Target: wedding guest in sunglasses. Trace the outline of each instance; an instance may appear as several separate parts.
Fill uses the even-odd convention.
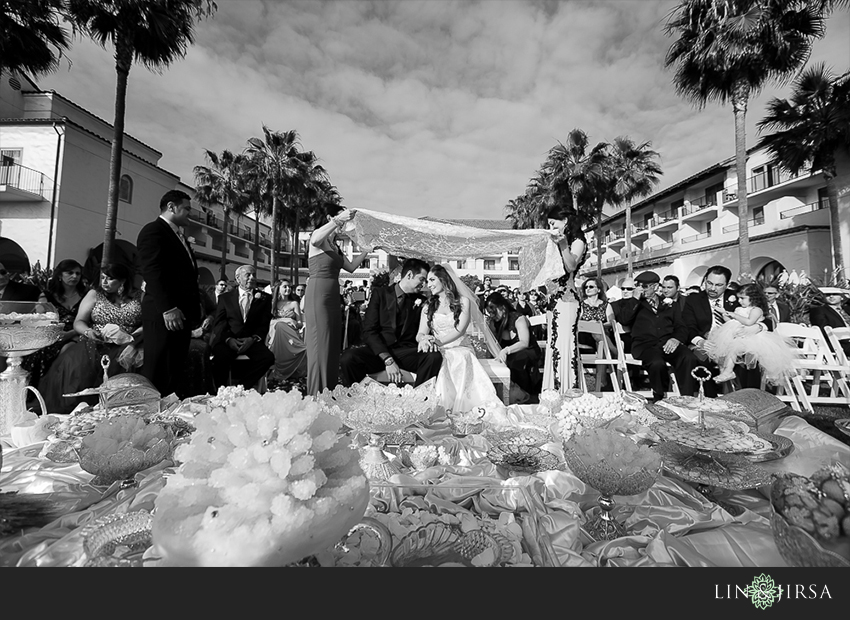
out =
[[[35,286],[19,282],[12,281],[12,273],[0,262],[0,301],[28,301],[37,302],[42,295],[41,290]]]

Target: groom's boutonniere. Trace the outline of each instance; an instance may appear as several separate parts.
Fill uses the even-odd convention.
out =
[[[730,303],[734,303],[737,299],[737,298],[734,294],[729,296],[727,301]]]
[[[263,294],[262,292],[256,292],[254,296],[255,301],[256,300],[261,298]]]
[[[421,305],[423,301],[421,297],[418,297],[414,302],[414,306],[415,308],[420,306]]]
[[[674,302],[675,301],[671,298],[670,298],[664,297],[666,298],[663,298],[662,302],[664,305],[669,307],[670,305],[671,307]]]

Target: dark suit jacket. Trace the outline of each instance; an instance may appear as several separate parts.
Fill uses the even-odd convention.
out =
[[[690,345],[693,339],[698,336],[706,338],[711,329],[714,318],[708,296],[705,291],[687,296],[682,314],[682,318],[687,332],[686,344]],[[725,310],[732,312],[739,304],[734,293],[725,291],[723,306]]]
[[[677,339],[683,346],[687,346],[687,331],[682,320],[682,314],[679,304],[675,303],[668,305],[659,300],[657,315],[647,300],[643,298],[639,299],[632,298],[620,301],[622,325],[631,327],[632,342],[631,349],[634,356],[639,357],[644,350],[663,346],[671,338]]]
[[[840,328],[847,327],[840,314],[828,305],[810,307],[809,316],[812,325],[819,327],[826,337],[825,327]],[[850,355],[850,342],[842,340],[841,345],[847,355]],[[842,306],[845,312],[850,313],[850,302],[845,302]]]
[[[791,322],[791,310],[789,305],[777,300],[778,313],[779,315],[779,322]],[[765,323],[768,327],[770,331],[775,331],[776,326],[768,309],[768,312],[765,317]]]
[[[230,338],[243,338],[257,336],[264,342],[268,334],[272,315],[271,310],[271,296],[257,288],[252,292],[253,298],[245,321],[243,321],[241,310],[239,306],[239,286],[220,296],[213,324],[213,336],[211,342],[211,347],[220,342],[225,342]]]
[[[421,312],[424,305],[424,297],[420,295],[408,295],[408,311],[404,314],[399,313],[397,301],[396,285],[373,289],[363,322],[362,339],[376,355],[391,354],[390,349],[403,345],[416,346],[416,336],[419,326]],[[417,299],[422,301],[417,306]]]
[[[193,253],[187,251],[179,238],[164,220],[159,218],[144,226],[140,232],[137,241],[138,257],[142,276],[145,282],[145,293],[142,304],[143,310],[146,314],[151,312],[160,316],[165,312],[178,307],[186,319],[186,327],[192,329],[198,326],[202,319],[200,315],[201,303],[198,285],[198,273],[197,264]]]
[[[18,282],[10,281],[5,288],[3,292],[0,296],[0,301],[28,301],[37,302],[41,294],[41,290],[35,286]]]

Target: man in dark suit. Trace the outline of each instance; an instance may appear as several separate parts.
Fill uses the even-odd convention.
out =
[[[673,275],[667,275],[662,280],[661,290],[664,297],[674,300],[672,301],[679,305],[680,311],[684,310],[685,296],[680,293],[680,282],[677,276]]]
[[[768,325],[771,331],[775,330],[778,323],[791,321],[791,309],[789,305],[778,300],[778,290],[776,286],[770,285],[764,287],[763,291],[768,305],[768,313],[765,317],[765,321]]]
[[[15,282],[11,280],[12,273],[0,262],[0,301],[26,301],[37,302],[42,296],[41,290],[35,286],[19,282]]]
[[[401,270],[401,280],[396,284],[373,289],[363,322],[362,337],[367,347],[351,348],[343,352],[341,359],[341,379],[344,385],[349,386],[364,379],[366,375],[376,373],[385,368],[392,383],[400,383],[402,379],[401,369],[416,373],[416,386],[438,375],[442,362],[442,355],[438,351],[420,352],[416,341],[424,299],[420,292],[424,286],[429,269],[428,263],[417,259],[406,259]]]
[[[622,301],[621,308],[622,325],[631,326],[632,342],[632,353],[636,359],[640,359],[648,374],[654,400],[662,400],[669,388],[668,361],[673,368],[681,393],[685,395],[693,395],[695,381],[690,374],[697,360],[686,345],[686,332],[679,305],[658,294],[659,276],[649,270],[636,277],[636,296]]]
[[[144,359],[142,374],[151,381],[163,396],[174,393],[183,398],[183,381],[192,330],[201,323],[201,311],[197,265],[192,249],[180,229],[189,223],[190,195],[178,190],[171,190],[163,195],[160,204],[160,217],[142,228],[137,239],[138,258],[145,285],[142,308],[144,343]]]
[[[683,319],[687,332],[687,340],[699,361],[715,375],[719,374],[719,369],[709,356],[711,344],[707,339],[713,329],[727,321],[722,311],[733,312],[739,305],[735,294],[727,290],[731,277],[731,271],[723,265],[709,267],[704,278],[704,291],[686,296]],[[738,365],[735,370],[742,388],[759,388],[761,380],[760,371],[756,368],[751,369]],[[705,381],[704,386],[706,396],[717,397],[717,385],[712,381]],[[749,330],[760,330],[764,328],[760,323],[744,329]]]
[[[835,287],[821,287],[820,291],[825,295],[825,304],[818,306],[812,306],[809,311],[809,316],[811,324],[820,328],[826,338],[825,327],[840,328],[850,327],[850,303],[847,299],[848,291]],[[850,341],[845,340],[840,343],[846,355],[850,356]]]
[[[227,386],[231,368],[234,381],[249,389],[274,365],[275,357],[265,344],[269,330],[272,312],[270,295],[256,288],[256,272],[252,266],[242,265],[235,271],[238,287],[220,296],[213,325],[212,349],[213,355],[213,374],[216,387]],[[235,363],[236,357],[245,355],[250,359]]]

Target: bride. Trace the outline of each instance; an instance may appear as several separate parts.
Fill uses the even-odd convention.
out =
[[[481,406],[490,414],[504,409],[486,372],[476,357],[468,331],[478,332],[484,337],[491,352],[497,358],[499,347],[486,325],[476,302],[474,293],[458,278],[451,269],[438,264],[431,269],[427,277],[427,286],[432,294],[421,317],[417,339],[419,351],[426,352],[440,350],[443,355],[443,362],[437,380],[436,388],[440,406],[448,412],[464,413]]]

